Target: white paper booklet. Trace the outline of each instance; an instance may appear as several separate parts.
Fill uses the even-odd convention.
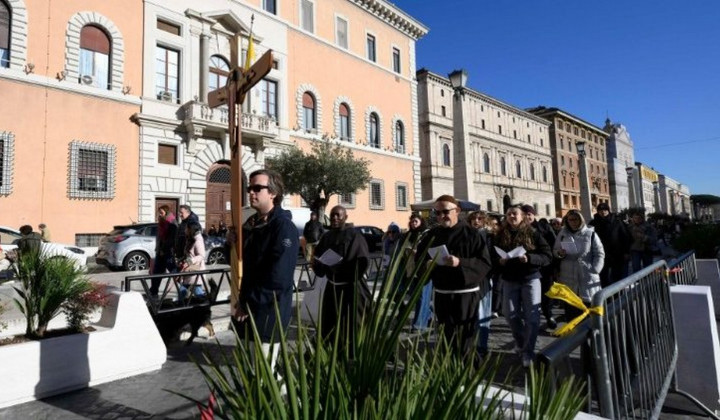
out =
[[[562,241],[561,244],[561,248],[568,254],[577,254],[578,252],[575,242],[571,241]]]
[[[519,257],[526,254],[526,249],[525,251],[524,247],[520,246],[508,252],[506,252],[498,247],[496,246],[494,247],[499,256],[504,259],[507,259]]]
[[[343,260],[343,257],[338,254],[331,249],[326,250],[320,257],[316,257],[317,260],[323,264],[331,267],[338,264]]]
[[[442,245],[428,249],[428,253],[431,258],[434,259],[437,265],[445,265],[445,257],[450,255],[446,245]]]

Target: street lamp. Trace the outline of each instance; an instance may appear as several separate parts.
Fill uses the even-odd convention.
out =
[[[453,98],[453,177],[454,197],[474,201],[474,184],[473,186],[474,172],[473,163],[467,156],[472,156],[469,135],[469,125],[464,116],[464,92],[468,76],[467,71],[462,69],[452,71],[448,76],[451,85],[454,91]]]
[[[630,208],[637,207],[636,200],[636,196],[634,178],[634,167],[626,167],[626,171],[628,178],[627,183],[628,181],[628,189],[629,201],[628,205]]]
[[[585,220],[592,220],[592,207],[588,177],[586,158],[585,141],[576,141],[576,148],[578,156],[580,183],[580,194],[581,212]]]
[[[448,75],[451,85],[456,92],[460,91],[465,88],[467,80],[467,71],[463,69],[455,70]]]

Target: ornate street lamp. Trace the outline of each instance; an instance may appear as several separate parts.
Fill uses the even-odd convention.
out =
[[[467,77],[467,71],[463,69],[458,69],[450,73],[448,77],[449,77],[451,85],[456,92],[460,91],[466,87]]]

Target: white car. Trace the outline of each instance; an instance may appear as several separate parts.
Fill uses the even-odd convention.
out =
[[[50,257],[60,256],[65,257],[75,262],[77,268],[85,268],[87,264],[87,256],[83,250],[75,246],[50,242],[42,242],[42,250],[43,254]],[[17,242],[22,236],[18,230],[0,225],[0,245],[5,252],[9,251],[17,248]]]

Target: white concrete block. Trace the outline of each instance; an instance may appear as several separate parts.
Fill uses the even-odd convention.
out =
[[[718,260],[714,259],[696,259],[697,269],[697,277],[698,275],[697,285],[708,286],[711,288],[713,302],[715,310],[715,315],[716,319],[720,319],[720,269],[718,265]]]
[[[712,299],[710,286],[696,286],[680,285],[671,287],[671,296],[673,308],[678,351],[677,372],[678,388],[691,394],[705,405],[712,410],[720,410],[720,346],[718,340],[718,331],[715,318],[715,311]]]
[[[76,334],[4,346],[0,347],[0,360],[4,360],[3,373],[0,377],[0,408],[63,393],[160,369],[167,358],[166,349],[140,293],[112,291],[110,295],[110,304],[103,309],[101,319],[94,326],[96,331],[85,334]]]

